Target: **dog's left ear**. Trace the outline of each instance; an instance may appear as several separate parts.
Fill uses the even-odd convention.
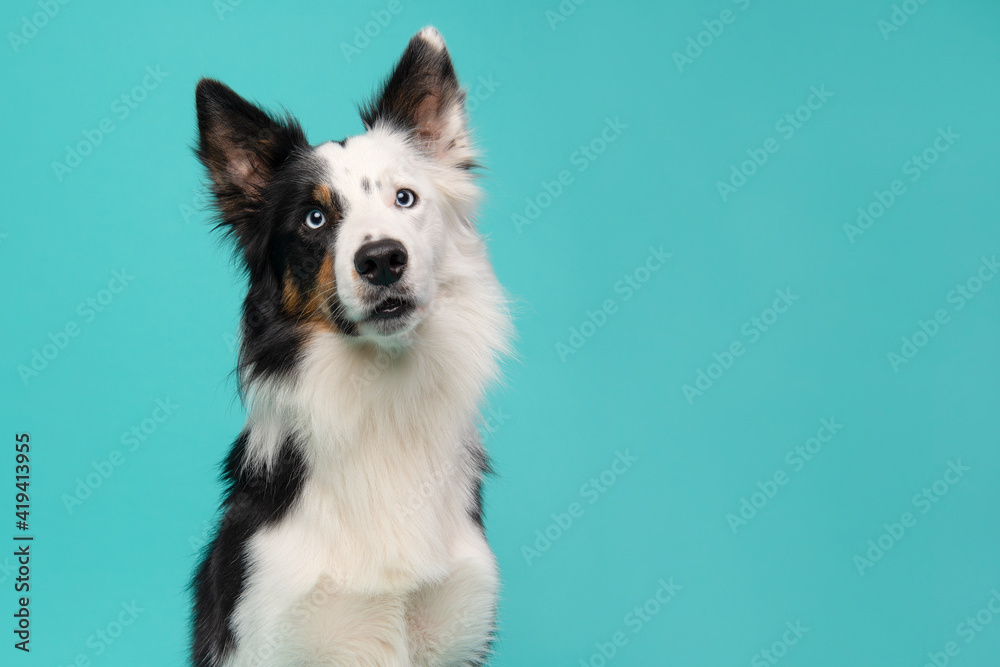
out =
[[[443,38],[434,27],[426,27],[412,38],[398,63],[379,94],[360,111],[367,130],[383,124],[409,132],[420,148],[433,157],[460,166],[470,166],[471,157],[465,112],[465,93],[459,83]]]

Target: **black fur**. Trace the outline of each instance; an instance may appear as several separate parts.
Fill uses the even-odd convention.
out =
[[[305,335],[296,318],[281,309],[285,276],[289,270],[301,290],[312,288],[324,253],[335,245],[336,220],[346,214],[343,199],[332,192],[332,207],[314,199],[312,187],[322,181],[320,167],[310,155],[310,145],[296,120],[289,115],[282,119],[267,114],[218,81],[204,79],[199,83],[196,94],[200,138],[197,153],[212,179],[216,205],[220,215],[220,226],[236,243],[250,287],[243,306],[242,335],[238,373],[241,388],[260,377],[285,375],[295,367]],[[307,213],[314,208],[322,209],[330,222],[320,234],[305,233],[301,223]],[[334,294],[330,296],[334,324],[347,336],[357,333],[354,324],[347,321]],[[252,165],[252,171],[242,173],[235,165]]]
[[[227,487],[223,504],[223,517],[215,537],[207,548],[192,585],[195,599],[194,612],[192,662],[197,667],[215,667],[234,646],[234,636],[228,620],[243,589],[246,570],[246,542],[258,531],[281,520],[296,501],[306,478],[307,468],[298,444],[291,435],[286,438],[275,461],[267,467],[245,465],[249,433],[244,431],[236,441],[225,463],[222,478]]]
[[[291,156],[310,147],[298,122],[289,115],[282,119],[270,115],[241,97],[226,85],[212,79],[201,79],[196,90],[196,105],[198,116],[199,143],[196,154],[208,170],[217,207],[221,214],[221,227],[234,236],[245,254],[248,266],[262,251],[259,216],[267,197],[267,189],[273,178]],[[233,169],[236,164],[249,167],[245,169]]]
[[[370,129],[380,122],[408,131],[418,139],[424,141],[435,141],[434,126],[439,117],[452,105],[464,107],[464,93],[459,83],[451,60],[446,50],[439,50],[418,35],[412,38],[395,69],[384,83],[381,93],[359,109],[366,128]]]
[[[485,534],[483,502],[483,488],[485,476],[494,472],[487,454],[481,443],[481,439],[477,431],[472,441],[468,445],[476,469],[478,473],[475,487],[473,491],[473,502],[468,514]]]
[[[210,177],[221,229],[233,240],[249,284],[243,307],[238,369],[241,393],[256,380],[285,377],[296,370],[307,335],[300,313],[291,312],[289,296],[315,292],[324,261],[330,261],[336,246],[337,221],[348,213],[343,198],[328,188],[300,124],[292,117],[271,115],[216,80],[202,79],[196,91],[199,137],[197,152]],[[290,435],[283,442],[276,460],[269,466],[246,466],[249,432],[243,432],[235,442],[222,470],[226,489],[222,506],[223,516],[214,539],[207,548],[192,583],[194,594],[192,660],[195,667],[216,667],[235,646],[231,617],[246,582],[246,543],[258,531],[281,520],[296,503],[309,472],[299,443]],[[418,36],[413,38],[379,96],[360,110],[367,128],[382,123],[407,131],[421,149],[435,148],[444,113],[453,105],[463,106],[464,96],[448,54]],[[334,293],[327,300],[329,326],[342,335],[357,336],[357,325],[347,319]],[[482,480],[480,475],[469,516],[483,529]],[[478,439],[470,443],[477,468],[483,475],[490,472],[489,463]],[[312,209],[322,210],[329,224],[313,231],[302,224]],[[325,197],[316,196],[316,185],[326,185]],[[372,183],[365,177],[361,187],[370,194]]]
[[[334,196],[332,206],[316,201],[312,189],[319,180],[319,168],[308,155],[309,145],[297,122],[290,117],[280,119],[270,116],[217,81],[202,80],[196,94],[200,138],[197,154],[209,172],[220,217],[219,226],[234,240],[250,285],[243,307],[239,371],[241,386],[260,377],[288,374],[295,368],[306,333],[281,305],[286,279],[303,292],[313,288],[323,258],[335,244],[335,221],[344,214],[341,200]],[[272,466],[245,466],[249,434],[245,432],[235,442],[225,464],[222,478],[226,485],[222,520],[193,580],[194,600],[192,662],[199,667],[213,667],[234,646],[230,617],[245,582],[245,544],[256,531],[280,520],[294,503],[308,472],[298,444],[288,436]],[[331,223],[323,233],[334,237],[305,233],[301,222],[314,207],[322,210]],[[341,319],[342,332],[350,334],[352,325]],[[240,170],[233,164],[253,167]]]

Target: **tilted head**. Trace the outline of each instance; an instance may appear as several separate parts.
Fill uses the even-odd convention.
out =
[[[202,79],[196,93],[200,137],[198,153],[211,179],[222,226],[234,237],[251,283],[244,310],[242,364],[252,376],[282,371],[310,336],[341,336],[363,345],[406,346],[418,338],[419,326],[441,306],[442,296],[466,280],[475,282],[477,272],[490,272],[480,239],[471,222],[478,190],[471,172],[475,158],[466,128],[464,98],[443,40],[433,28],[427,28],[415,35],[379,94],[361,110],[365,134],[311,146],[294,118],[271,116],[218,81]]]

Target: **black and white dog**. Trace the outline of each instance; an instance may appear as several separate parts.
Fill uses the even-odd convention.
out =
[[[444,42],[436,30],[428,27],[415,35],[379,94],[361,110],[365,134],[311,146],[295,119],[271,116],[218,81],[203,79],[197,87],[198,155],[209,173],[222,226],[234,240],[250,282],[243,313],[239,373],[249,417],[223,468],[227,486],[221,523],[194,578],[193,664],[212,667],[336,665],[340,666],[483,665],[495,628],[499,573],[483,532],[480,492],[487,461],[477,434],[478,406],[506,351],[510,328],[505,296],[494,275],[473,219],[478,193],[473,170],[476,157],[466,126],[464,99]]]

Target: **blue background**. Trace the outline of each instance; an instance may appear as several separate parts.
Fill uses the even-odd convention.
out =
[[[997,312],[1000,280],[975,282],[983,260],[1000,253],[997,122],[1000,8],[991,0],[912,0],[893,31],[893,2],[587,2],[555,20],[558,1],[486,3],[408,1],[354,53],[344,51],[387,2],[68,2],[36,32],[23,24],[42,10],[36,1],[15,0],[2,9],[3,218],[0,222],[4,356],[0,387],[3,452],[0,535],[13,535],[13,434],[27,430],[32,437],[32,653],[12,649],[13,559],[0,557],[0,663],[17,664],[178,665],[186,652],[187,582],[220,494],[214,470],[243,422],[231,375],[241,284],[227,248],[210,232],[194,142],[194,83],[203,75],[218,77],[249,98],[296,113],[313,143],[361,132],[355,106],[392,67],[412,32],[432,23],[445,35],[461,77],[478,96],[471,117],[488,165],[481,222],[500,278],[516,300],[519,356],[493,399],[487,442],[498,470],[487,491],[489,537],[502,565],[504,589],[495,665],[766,665],[765,648],[783,665],[923,665],[955,641],[949,665],[996,666],[1000,652],[1000,619],[963,631],[1000,586]],[[785,455],[817,435],[823,418],[844,425],[801,470]],[[897,179],[906,190],[860,235],[845,229]],[[959,137],[914,182],[905,164],[950,128]],[[52,167],[105,121],[114,127],[68,174]],[[889,361],[941,308],[947,319],[905,364]],[[132,601],[143,611],[110,645],[96,638],[119,614]],[[96,466],[113,472],[79,504],[65,504]],[[935,503],[913,499],[943,477],[951,461],[970,469],[939,485]],[[755,172],[724,198],[719,190],[734,166]],[[763,165],[740,166],[771,137],[778,148]],[[672,255],[658,271],[645,272],[650,246]],[[858,563],[880,538],[892,547],[869,566]],[[685,392],[701,371],[716,376],[700,396]],[[914,519],[899,539],[882,535],[908,511]],[[791,136],[776,123],[795,112],[807,117]],[[573,180],[553,199],[544,194],[564,169]],[[177,406],[163,423],[151,421],[158,399]],[[774,321],[775,290],[797,297]],[[132,277],[118,293],[105,292],[115,270]],[[598,140],[609,119],[624,125],[606,146]],[[610,299],[612,307],[600,327],[583,324]],[[959,309],[953,289],[982,288]],[[833,95],[803,110],[814,86]],[[23,373],[53,339],[41,371]],[[148,66],[167,75],[140,91]],[[133,427],[148,431],[133,452],[127,444]],[[637,460],[608,473],[619,451]],[[646,280],[626,299],[625,276]],[[681,586],[666,604],[660,582]],[[724,353],[736,341],[744,353],[729,360]]]

